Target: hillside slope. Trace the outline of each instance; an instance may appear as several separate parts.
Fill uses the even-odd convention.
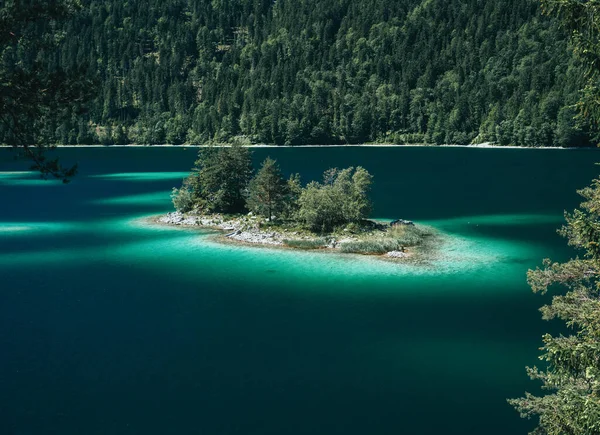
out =
[[[573,146],[589,144],[586,129],[575,126],[572,105],[577,99],[581,73],[555,23],[541,14],[536,0],[219,0],[207,1],[181,0],[86,0],[84,12],[65,27],[66,37],[60,52],[48,62],[68,68],[83,65],[99,77],[98,97],[85,120],[74,116],[71,123],[50,127],[58,143],[194,143],[231,140],[234,136],[245,136],[253,142],[284,144],[385,142],[466,143],[492,141],[500,144]]]

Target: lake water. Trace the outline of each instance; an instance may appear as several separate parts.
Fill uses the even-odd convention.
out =
[[[254,150],[257,163],[268,155],[278,160],[285,173],[300,172],[306,182],[332,166],[362,165],[374,174],[374,217],[410,219],[431,224],[452,237],[433,267],[401,266],[370,258],[220,245],[198,231],[147,226],[142,217],[170,211],[169,189],[180,182],[195,159],[196,149],[170,148],[110,148],[62,149],[59,154],[65,163],[79,161],[80,174],[70,185],[41,181],[4,148],[0,154],[0,434],[242,434],[246,435],[355,434],[525,434],[533,423],[521,420],[505,399],[538,389],[526,376],[524,366],[536,364],[542,333],[558,326],[541,321],[537,308],[549,298],[531,294],[524,275],[548,256],[561,261],[574,254],[554,231],[561,225],[563,211],[580,203],[576,192],[598,175],[598,151],[409,148],[287,148]]]

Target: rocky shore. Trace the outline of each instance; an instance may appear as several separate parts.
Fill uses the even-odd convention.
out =
[[[201,215],[185,214],[178,212],[172,212],[154,219],[156,223],[175,226],[205,228],[223,231],[223,238],[227,240],[258,245],[289,247],[299,249],[307,249],[342,250],[343,244],[357,243],[365,240],[365,236],[345,235],[328,235],[324,237],[319,237],[305,232],[282,228],[274,229],[270,226],[266,225],[264,219],[251,214],[237,217],[227,217],[219,214],[209,215]],[[410,257],[410,253],[405,250],[393,250],[379,255],[392,259],[404,259]],[[385,226],[374,224],[373,233],[385,234]]]
[[[252,216],[240,218],[227,219],[221,215],[201,216],[189,215],[185,215],[179,212],[172,212],[158,218],[157,222],[169,225],[195,227],[201,227],[221,230],[225,232],[224,237],[241,242],[268,245],[284,245],[284,235],[273,231],[264,231],[260,229],[259,224],[260,221]]]

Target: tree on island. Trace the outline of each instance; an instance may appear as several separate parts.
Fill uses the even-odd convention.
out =
[[[250,210],[266,218],[271,221],[274,213],[278,215],[285,209],[289,191],[288,184],[284,178],[276,161],[268,157],[262,164],[261,168],[256,175],[250,182],[248,187],[247,206]]]
[[[303,190],[298,200],[299,206],[298,219],[313,231],[322,232],[329,232],[342,225],[350,223],[356,223],[363,219],[367,218],[371,210],[371,203],[368,195],[372,182],[372,177],[363,167],[340,169],[335,168],[324,172],[323,183],[311,182]]]
[[[191,176],[183,180],[181,188],[172,188],[171,199],[173,204],[176,210],[182,213],[186,213],[192,211],[197,205],[198,201],[194,194],[194,190],[192,185],[193,177]]]
[[[298,201],[303,191],[300,174],[296,173],[290,176],[286,183],[287,185],[287,192],[286,197],[284,203],[284,208],[282,213],[285,218],[289,220],[294,220],[298,211],[299,207]]]
[[[171,196],[176,210],[182,212],[239,214],[249,210],[271,221],[274,214],[280,216],[282,222],[301,225],[314,232],[330,232],[351,223],[358,224],[369,216],[372,206],[369,196],[373,177],[363,167],[340,169],[335,168],[325,171],[322,183],[312,182],[303,188],[298,174],[293,174],[286,182],[276,161],[270,158],[265,160],[255,177],[251,179],[252,171],[250,150],[240,145],[229,147],[208,147],[201,150],[192,173],[179,189],[174,188]]]
[[[253,172],[251,158],[251,154],[249,149],[238,144],[227,147],[216,147],[212,146],[201,149],[193,171],[188,182],[198,208],[211,212],[230,213],[243,213],[246,209],[246,192]]]

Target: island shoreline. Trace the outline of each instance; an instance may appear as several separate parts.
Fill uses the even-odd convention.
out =
[[[316,235],[308,236],[304,234],[300,235],[271,228],[265,231],[261,229],[242,227],[248,223],[245,216],[238,216],[228,219],[219,214],[209,215],[187,215],[177,212],[145,217],[141,221],[148,225],[211,232],[212,240],[219,244],[294,251],[314,252],[375,258],[396,263],[408,264],[425,263],[431,256],[431,245],[439,245],[442,238],[438,233],[433,235],[434,243],[426,243],[422,246],[407,247],[400,251],[393,251],[381,253],[344,252],[341,248],[343,244],[357,239],[350,235],[346,237],[337,234]],[[318,247],[308,248],[287,245],[283,240],[291,240],[297,240],[309,242],[320,239],[330,239],[327,244]],[[383,225],[374,220],[369,221]]]

